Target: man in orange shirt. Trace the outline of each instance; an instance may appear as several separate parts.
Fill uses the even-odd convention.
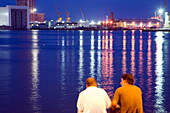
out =
[[[120,105],[120,113],[143,113],[142,96],[142,94],[141,89],[134,85],[133,86],[134,82],[134,78],[133,75],[129,74],[126,74],[122,75],[121,79],[121,83],[122,87],[118,88],[115,92],[114,97],[112,103],[112,109],[116,108],[116,107],[119,101]]]

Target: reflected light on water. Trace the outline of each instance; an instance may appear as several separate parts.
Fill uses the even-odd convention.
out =
[[[106,36],[105,35],[102,40],[102,44],[105,44],[103,45],[102,46],[103,50],[102,48],[102,84],[101,82],[102,88],[104,88],[105,89],[110,97],[113,97],[113,88],[114,90],[113,83],[113,71],[114,73],[113,64],[113,58],[114,60],[113,55],[113,50],[108,50],[108,43],[109,45],[108,40],[108,31],[106,31]],[[104,33],[102,34],[104,35]]]
[[[72,36],[72,47],[74,44],[74,36]]]
[[[69,36],[67,36],[67,44],[65,45],[69,46]]]
[[[143,71],[143,45],[142,47],[143,44],[142,33],[140,34],[139,47],[140,45],[139,50],[140,50],[139,53],[139,74],[140,78],[139,83],[140,88],[143,88],[143,81],[144,83],[143,74],[144,76]]]
[[[91,50],[95,49],[94,48],[94,31],[91,31]]]
[[[83,67],[84,69],[83,64],[84,60],[83,59],[83,52],[84,54],[83,45],[83,31],[80,31],[80,36],[79,43],[80,41],[79,48],[79,72],[78,70],[79,74],[79,85],[78,90],[79,92],[83,90],[84,88],[84,84],[83,77],[84,73],[82,72],[84,71]]]
[[[32,49],[32,68],[31,66],[32,72],[32,87],[31,91],[32,89],[30,100],[31,98],[32,107],[33,111],[37,111],[39,112],[41,108],[41,107],[38,102],[40,98],[39,90],[38,85],[39,87],[39,77],[38,79],[39,72],[38,74],[39,70],[39,62],[38,58],[39,50],[37,49]],[[32,37],[33,41],[32,39],[33,44],[32,47],[34,48],[38,48],[38,43],[37,45],[38,40],[38,36],[37,33],[38,35],[37,31],[34,31]]]
[[[152,67],[151,54],[152,56],[151,51],[151,40],[152,42],[150,33],[149,31],[148,35],[149,33],[148,40],[148,46],[147,51],[148,49],[147,54],[147,73],[148,77],[147,82],[147,89],[148,87],[147,91],[148,89],[146,96],[146,101],[150,104],[148,106],[152,105],[151,101],[152,102],[151,98],[152,96],[152,83],[153,85],[152,76],[152,68],[151,70]]]
[[[98,45],[97,58],[97,64],[98,62],[97,69],[97,79],[98,87],[101,87],[101,82],[100,84],[101,80],[101,41],[100,30],[98,33]]]
[[[108,31],[106,31],[105,42],[105,49],[108,49]]]
[[[65,74],[66,76],[65,69],[65,51],[63,49],[61,52],[61,60],[62,58],[61,63],[61,90],[64,91],[65,89]]]
[[[100,32],[99,30],[98,37],[98,50],[102,49],[101,48],[101,39]]]
[[[112,51],[113,47],[113,38],[112,34],[113,34],[111,30],[110,32],[110,48]]]
[[[93,77],[94,77],[95,73],[95,56],[94,43],[94,31],[91,31],[91,44],[90,57],[90,76]]]
[[[62,36],[62,46],[66,45],[65,44],[64,36]]]
[[[126,66],[126,31],[124,29],[123,34],[123,48],[122,55],[123,53],[122,60],[122,73],[126,73],[126,69],[127,71]]]
[[[32,37],[33,47],[37,47],[38,46],[37,41],[38,43],[38,31],[33,31],[32,34],[33,34]]]
[[[131,71],[132,75],[136,76],[135,75],[135,39],[134,32],[136,31],[132,30],[132,34],[131,45],[132,43],[131,50]]]
[[[163,57],[163,43],[164,45],[163,33],[161,32],[156,32],[156,36],[157,36],[155,40],[156,42],[156,49],[157,47],[156,52],[156,71],[155,69],[156,75],[156,83],[155,81],[156,86],[155,89],[156,89],[155,91],[156,95],[155,93],[156,101],[155,106],[157,110],[157,111],[162,112],[166,112],[164,111],[165,109],[163,105],[164,98],[163,95],[163,91],[164,93],[163,88],[164,79],[163,74],[164,74],[163,71],[163,62],[164,64]]]

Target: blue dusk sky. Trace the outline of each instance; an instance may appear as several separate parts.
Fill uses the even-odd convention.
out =
[[[55,5],[55,1],[57,4],[58,9],[61,13],[62,20],[66,21],[66,15],[64,7],[64,3],[65,1],[66,9],[69,11],[70,21],[77,21],[81,19],[82,19],[81,11],[80,10],[80,5],[82,8],[82,10],[85,18],[91,21],[92,20],[97,21],[101,21],[105,20],[107,14],[108,15],[109,14],[107,8],[108,7],[110,11],[114,13],[114,18],[122,18],[127,19],[125,18],[132,19],[145,19],[154,16],[154,12],[159,10],[158,9],[165,7],[164,6],[164,0],[36,0],[36,3],[37,13],[45,13],[45,20],[56,20],[57,18],[57,13]],[[16,0],[0,0],[0,7],[4,7],[7,5],[16,5]],[[168,4],[169,4],[169,0],[168,0]]]

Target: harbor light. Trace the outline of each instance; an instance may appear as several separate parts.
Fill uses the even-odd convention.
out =
[[[96,23],[93,21],[92,20],[90,24],[93,25]]]
[[[101,21],[98,21],[98,25],[102,24],[101,23]]]
[[[132,27],[135,27],[136,25],[135,21],[132,22]]]
[[[148,27],[151,27],[152,25],[152,23],[150,22],[148,22]]]
[[[163,14],[163,9],[159,9],[159,11],[158,11],[160,15]]]
[[[140,27],[143,27],[143,22],[140,22]]]
[[[79,22],[83,22],[83,20],[79,20]]]
[[[127,23],[125,21],[124,23],[124,27],[127,27]]]
[[[37,9],[35,8],[34,7],[33,12],[36,13]]]

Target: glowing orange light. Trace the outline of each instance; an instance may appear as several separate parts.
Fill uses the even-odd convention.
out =
[[[136,24],[133,20],[132,25],[134,28]]]
[[[148,26],[151,27],[152,25],[151,21],[150,23],[149,21]]]
[[[133,20],[132,25],[135,25],[135,22]]]
[[[127,23],[125,21],[124,23],[124,27],[127,27]]]
[[[140,22],[140,27],[143,27],[143,22]]]
[[[114,22],[110,21],[110,25],[111,24]]]

